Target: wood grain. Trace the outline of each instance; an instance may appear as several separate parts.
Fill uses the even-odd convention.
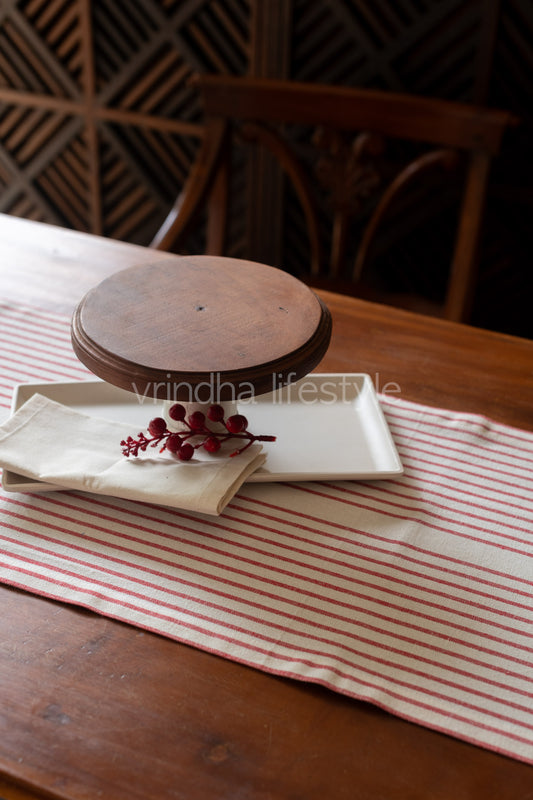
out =
[[[74,349],[81,361],[98,376],[112,384],[137,393],[144,387],[158,399],[191,401],[191,397],[202,402],[219,402],[271,391],[274,374],[279,383],[293,381],[303,377],[320,362],[327,349],[331,333],[331,316],[325,304],[306,286],[288,273],[257,263],[226,258],[204,256],[176,257],[169,262],[144,265],[120,271],[94,287],[79,304],[73,317],[72,338]]]
[[[412,724],[372,706],[314,686],[269,675],[92,613],[0,585],[0,774],[28,800],[38,797],[65,800],[166,800],[245,799],[366,800],[451,800],[528,800],[533,782],[533,767]],[[397,387],[406,399],[486,414],[498,420],[533,430],[533,343],[324,292],[323,297],[333,314],[333,336],[319,371],[366,371],[386,392]],[[71,308],[95,281],[138,260],[143,251],[126,245],[0,216],[0,280],[2,301],[23,301],[52,311]]]
[[[390,136],[402,137],[454,147],[475,147],[490,153],[498,153],[503,133],[512,116],[508,112],[477,107],[466,104],[420,97],[408,94],[383,92],[379,90],[362,90],[346,87],[216,75],[209,75],[196,78],[201,87],[207,114],[220,115],[235,119],[259,119],[289,123],[329,125],[339,130],[368,129]],[[389,114],[382,112],[385,103],[389,108]]]

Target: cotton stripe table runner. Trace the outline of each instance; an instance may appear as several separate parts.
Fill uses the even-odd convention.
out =
[[[218,518],[117,499],[74,492],[35,494],[0,493],[0,581],[34,593],[72,603],[272,673],[311,682],[372,703],[409,720],[533,764],[533,435],[478,416],[425,407],[398,398],[380,398],[406,472],[401,478],[386,481],[247,484]],[[13,387],[19,382],[74,381],[92,377],[71,352],[68,318],[30,308],[0,303],[0,422],[9,416]]]

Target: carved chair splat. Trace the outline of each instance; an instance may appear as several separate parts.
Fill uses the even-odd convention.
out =
[[[401,192],[439,170],[445,175],[465,164],[465,177],[444,305],[438,314],[457,321],[468,321],[477,274],[477,258],[490,166],[501,147],[504,131],[517,120],[506,112],[435,99],[363,89],[207,74],[193,79],[203,99],[205,114],[205,134],[197,159],[179,197],[150,246],[164,250],[179,247],[202,209],[207,208],[206,254],[224,255],[229,210],[228,199],[232,148],[236,140],[262,146],[275,156],[298,198],[306,223],[310,255],[307,278],[311,284],[322,279],[337,281],[331,287],[339,290],[339,278],[345,270],[354,218],[364,205],[371,205],[367,220],[348,272],[351,293],[355,294],[388,212]],[[316,194],[310,172],[285,132],[291,126],[309,126],[314,132],[310,140],[316,151],[314,170],[322,195],[330,200],[332,226],[329,255],[324,252]],[[432,146],[390,176],[384,166],[387,141],[391,139]],[[373,200],[377,188],[384,189],[379,200]]]

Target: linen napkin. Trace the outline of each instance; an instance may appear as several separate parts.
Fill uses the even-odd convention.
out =
[[[248,476],[265,462],[266,455],[261,452],[261,446],[254,444],[234,459],[221,452],[212,456],[206,453],[189,462],[180,462],[169,454],[149,448],[139,456],[126,458],[121,452],[120,441],[138,433],[128,425],[82,414],[36,393],[0,428],[0,466],[30,478],[73,489],[162,505],[213,515],[219,515]]]

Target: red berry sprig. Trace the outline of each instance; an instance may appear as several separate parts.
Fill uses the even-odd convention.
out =
[[[153,418],[148,425],[149,438],[141,432],[136,439],[130,436],[120,442],[124,456],[137,456],[149,446],[154,447],[161,445],[160,452],[167,450],[177,456],[180,460],[187,461],[191,459],[195,450],[202,447],[209,453],[216,453],[224,442],[230,439],[243,439],[247,443],[230,454],[231,458],[245,451],[255,441],[275,441],[277,437],[269,435],[256,435],[248,431],[248,421],[243,414],[235,414],[224,420],[224,408],[217,404],[209,405],[206,414],[197,410],[187,417],[186,410],[183,405],[176,403],[169,408],[169,418],[183,423],[187,429],[177,432],[169,431],[165,420],[161,417]],[[226,430],[214,430],[208,427],[205,416],[209,421],[222,424]],[[194,437],[201,439],[192,443],[187,441]]]

